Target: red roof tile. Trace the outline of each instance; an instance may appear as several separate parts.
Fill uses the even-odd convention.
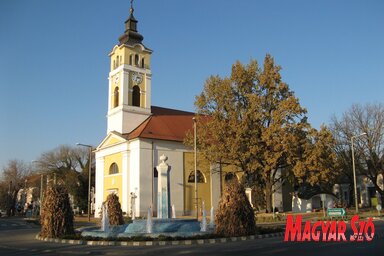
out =
[[[153,106],[151,108],[152,115],[134,130],[130,133],[125,135],[128,139],[141,138],[156,139],[183,142],[187,131],[192,130],[194,113],[178,110],[164,108]]]

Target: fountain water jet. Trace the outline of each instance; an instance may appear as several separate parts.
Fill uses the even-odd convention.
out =
[[[146,228],[147,233],[151,234],[153,231],[152,213],[152,210],[150,206],[148,209],[147,222]]]
[[[101,227],[101,231],[108,233],[110,230],[109,222],[108,211],[107,203],[104,203],[102,207],[102,218]]]
[[[173,203],[172,205],[172,219],[175,219],[176,217],[175,207]]]

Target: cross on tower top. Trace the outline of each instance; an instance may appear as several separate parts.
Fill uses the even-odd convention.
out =
[[[131,7],[130,8],[130,13],[132,14],[134,10],[133,5],[133,1],[135,0],[130,0]]]

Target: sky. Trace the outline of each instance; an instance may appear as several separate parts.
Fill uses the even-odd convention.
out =
[[[282,67],[282,78],[299,99],[302,106],[308,110],[309,121],[315,128],[329,124],[333,115],[340,116],[354,104],[384,103],[384,1],[378,0],[312,0],[237,0],[136,0],[134,4],[134,16],[139,21],[138,30],[144,37],[144,44],[154,51],[151,58],[152,80],[152,105],[194,111],[194,99],[202,90],[206,79],[211,75],[229,76],[233,62],[238,60],[245,64],[255,58],[261,65],[267,52],[273,56],[276,64]],[[30,163],[43,153],[63,144],[75,146],[77,142],[97,146],[106,135],[106,125],[109,61],[108,55],[124,30],[124,23],[129,15],[130,0],[11,0],[0,2],[0,168],[5,166],[10,159],[18,159]]]

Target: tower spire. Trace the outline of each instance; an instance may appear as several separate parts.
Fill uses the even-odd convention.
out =
[[[130,9],[130,13],[129,17],[126,21],[125,24],[125,30],[124,34],[119,37],[119,39],[120,45],[125,44],[132,45],[137,43],[142,44],[143,37],[137,30],[137,25],[138,21],[135,18],[133,14],[134,10],[133,5],[133,0],[131,0],[130,3],[131,4]]]

